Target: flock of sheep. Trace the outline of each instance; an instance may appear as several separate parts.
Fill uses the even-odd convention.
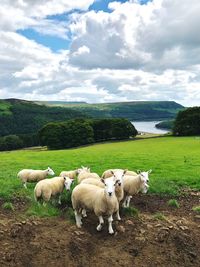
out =
[[[140,191],[143,193],[147,193],[149,186],[149,175],[152,171],[142,172],[137,173],[133,171],[118,169],[111,169],[104,172],[101,177],[96,173],[92,173],[88,167],[82,167],[76,170],[61,172],[59,177],[55,177],[50,179],[47,178],[48,175],[55,175],[54,171],[49,167],[45,170],[40,170],[24,169],[19,172],[17,176],[20,178],[25,188],[27,188],[27,182],[37,182],[34,191],[35,200],[38,201],[42,199],[44,204],[50,200],[52,196],[59,195],[59,203],[61,203],[61,194],[65,186],[67,191],[70,191],[71,186],[76,178],[78,183],[74,188],[72,192],[71,199],[76,221],[77,228],[80,228],[82,224],[82,218],[87,216],[87,210],[93,211],[99,220],[99,224],[97,226],[97,231],[101,231],[104,222],[103,215],[108,215],[108,231],[110,235],[114,233],[112,226],[113,214],[116,214],[117,220],[121,220],[119,212],[120,202],[123,202],[122,207],[129,207],[132,196]]]

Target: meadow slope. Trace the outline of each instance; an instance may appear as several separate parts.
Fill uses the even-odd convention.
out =
[[[184,186],[200,189],[200,138],[196,137],[185,137],[181,138],[171,137],[161,137],[163,138],[146,139],[133,141],[117,142],[94,145],[75,149],[51,151],[29,150],[23,150],[8,152],[0,152],[0,182],[1,186],[0,195],[1,198],[9,198],[14,194],[27,194],[16,177],[17,172],[23,168],[44,169],[50,166],[54,170],[57,176],[63,170],[74,169],[83,165],[90,166],[91,170],[100,174],[105,170],[109,168],[127,168],[131,170],[135,170],[139,169],[144,170],[153,169],[150,180],[150,192],[161,194],[177,194],[179,189]],[[31,197],[34,185],[30,183],[28,193]]]

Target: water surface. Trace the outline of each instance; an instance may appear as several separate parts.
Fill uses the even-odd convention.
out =
[[[134,125],[138,132],[145,132],[157,134],[164,134],[169,132],[169,131],[156,128],[155,125],[161,121],[159,121],[132,121],[131,123]]]

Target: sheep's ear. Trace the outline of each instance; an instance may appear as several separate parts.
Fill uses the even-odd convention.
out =
[[[141,170],[139,170],[135,171],[139,174],[141,173]]]
[[[151,168],[148,172],[149,175],[152,171],[152,170]]]
[[[101,182],[105,185],[105,182],[103,178],[101,178]]]
[[[124,176],[128,170],[129,169],[125,169],[123,173]]]

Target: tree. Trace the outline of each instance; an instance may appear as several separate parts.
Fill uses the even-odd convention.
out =
[[[173,129],[173,134],[179,136],[184,136],[199,135],[200,133],[200,107],[193,107],[179,112],[176,118]]]

